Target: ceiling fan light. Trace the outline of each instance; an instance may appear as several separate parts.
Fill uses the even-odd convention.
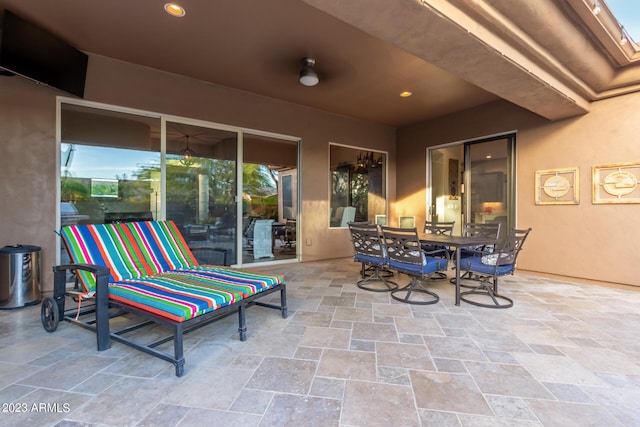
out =
[[[300,83],[304,85],[309,87],[317,85],[319,82],[319,78],[317,73],[311,68],[306,67],[301,70],[299,79]]]
[[[306,57],[302,59],[302,68],[299,75],[299,79],[300,83],[304,85],[309,87],[317,85],[319,82],[319,77],[315,69],[315,58],[310,57]]]

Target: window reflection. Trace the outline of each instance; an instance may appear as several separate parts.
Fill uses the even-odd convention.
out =
[[[382,223],[386,222],[386,153],[331,144],[330,149],[331,180],[330,185],[331,190],[330,199],[330,227],[346,227],[350,221],[359,221]]]
[[[161,153],[162,129],[160,116],[154,117],[64,103],[61,108],[60,208],[62,225],[172,219],[181,230],[187,242],[201,263],[227,264],[258,262],[263,258],[255,249],[256,236],[244,228],[238,231],[239,206],[248,218],[259,218],[273,223],[263,240],[273,259],[297,258],[298,178],[298,140],[244,133],[243,144],[244,164],[237,165],[239,130],[190,120],[166,122],[164,132],[166,151]],[[239,166],[242,170],[243,182],[242,199],[238,200],[237,174]],[[248,244],[239,252],[240,242]],[[65,261],[65,252],[61,251],[61,259]]]
[[[156,118],[136,116],[129,114],[64,104],[62,108],[60,181],[61,199],[61,225],[80,223],[100,223],[136,219],[157,219],[160,213],[159,207],[160,173],[148,174],[149,170],[160,170],[160,139],[152,130],[159,128],[160,121]]]

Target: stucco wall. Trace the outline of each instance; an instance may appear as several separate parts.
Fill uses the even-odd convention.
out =
[[[534,228],[519,259],[519,269],[588,280],[640,286],[640,267],[637,260],[640,249],[640,229],[633,220],[640,217],[640,204],[592,205],[592,166],[611,163],[640,161],[640,122],[637,117],[640,112],[640,92],[594,103],[590,114],[552,123],[506,102],[499,101],[471,110],[400,130],[397,145],[397,183],[407,183],[398,186],[396,210],[425,212],[425,192],[421,181],[409,178],[414,175],[421,177],[426,173],[426,147],[513,131],[517,132],[516,152],[517,158],[517,226]],[[580,205],[534,205],[535,170],[579,167]]]
[[[18,77],[0,77],[0,246],[21,244],[41,246],[41,269],[46,284],[52,281],[51,267],[54,263],[56,189],[54,184],[55,178],[55,91]]]
[[[335,142],[389,152],[390,176],[395,175],[395,129],[351,119],[151,69],[91,55],[85,91],[86,100],[163,113],[296,136],[302,138],[302,159],[300,181],[302,188],[301,234],[303,261],[350,256],[353,250],[348,231],[328,229],[328,143]],[[43,286],[46,291],[52,289],[51,267],[55,262],[55,208],[56,204],[55,123],[56,97],[64,94],[17,77],[0,77],[0,142],[2,149],[0,164],[0,246],[17,243],[34,244],[42,247]],[[394,198],[395,181],[392,177],[389,184],[389,197]]]
[[[426,147],[517,130],[517,225],[534,229],[520,260],[520,269],[586,279],[640,286],[637,256],[640,251],[640,228],[632,221],[640,215],[640,204],[592,205],[591,200],[591,169],[592,165],[640,160],[640,144],[636,141],[640,130],[640,93],[593,103],[590,114],[572,119],[552,123],[507,102],[500,101],[397,131],[391,128],[354,120],[102,57],[91,57],[86,94],[88,100],[298,136],[302,139],[302,249],[304,260],[333,258],[352,255],[352,249],[347,230],[328,229],[328,142],[335,142],[389,152],[389,198],[391,219],[404,215],[416,215],[416,224],[424,221],[425,201]],[[57,91],[17,77],[0,77],[0,246],[21,243],[42,246],[44,290],[52,289],[51,267],[55,261],[56,166],[55,161],[55,110]],[[577,166],[580,170],[580,206],[534,206],[534,178],[536,170]]]

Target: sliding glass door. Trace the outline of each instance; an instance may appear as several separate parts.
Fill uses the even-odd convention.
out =
[[[238,136],[237,131],[187,122],[167,121],[165,126],[166,142],[166,219],[173,220],[181,230],[188,244],[201,263],[207,263],[231,265],[238,262],[236,245],[237,227],[237,206],[236,202],[237,180],[237,158]]]
[[[514,135],[498,138],[469,143],[465,147],[465,172],[464,179],[467,184],[466,197],[466,212],[468,222],[483,223],[500,223],[501,236],[505,235],[515,223],[514,206],[513,155]]]
[[[90,103],[60,102],[60,225],[172,219],[181,230],[189,246],[201,263],[231,265],[298,258],[299,213],[298,187],[299,142],[297,138],[200,121]],[[252,220],[259,220],[258,233],[248,226]],[[65,262],[66,251],[61,250],[60,259]],[[257,252],[256,242],[262,245]]]
[[[462,207],[463,203],[462,191],[464,186],[462,184],[462,174],[464,162],[464,145],[456,145],[448,147],[429,150],[430,193],[428,191],[428,220],[443,222],[454,222],[453,235],[460,235],[464,223]]]
[[[515,134],[475,140],[443,147],[428,149],[428,190],[427,194],[428,218],[437,221],[455,221],[454,234],[460,234],[466,222],[485,223],[500,223],[502,236],[515,224],[515,214],[514,203],[515,197],[514,166]]]
[[[296,259],[299,253],[298,237],[299,233],[298,218],[298,139],[252,131],[243,133],[242,204],[242,244],[243,264],[276,260]]]

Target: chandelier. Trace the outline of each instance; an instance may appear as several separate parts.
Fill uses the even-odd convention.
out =
[[[196,154],[194,151],[189,148],[189,135],[185,135],[186,141],[186,148],[180,151],[180,155],[182,156],[181,163],[186,166],[190,166],[193,162],[193,158]]]
[[[374,152],[359,152],[357,158],[355,170],[356,172],[363,173],[368,171],[368,169],[377,167],[383,165],[383,158],[381,153],[377,159],[376,158]]]

